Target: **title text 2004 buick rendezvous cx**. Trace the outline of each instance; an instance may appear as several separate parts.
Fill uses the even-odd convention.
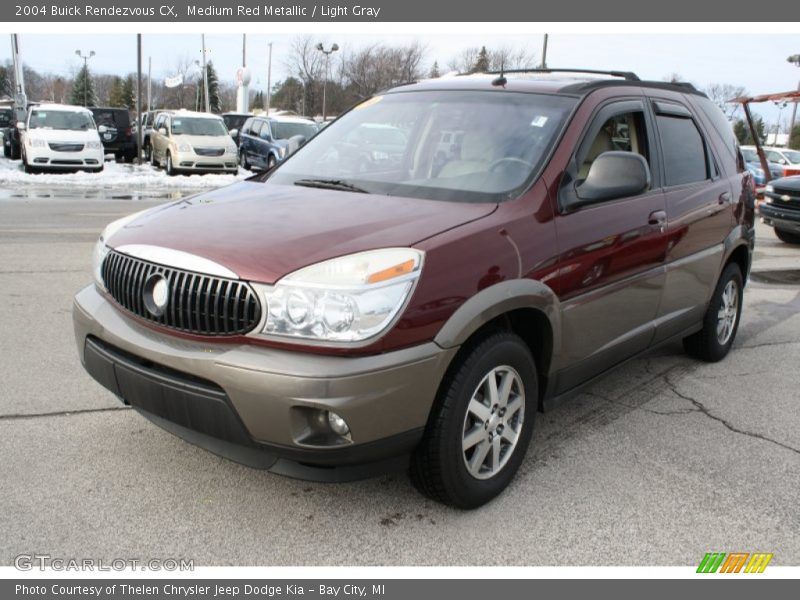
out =
[[[552,74],[452,77],[399,87],[355,106],[279,167],[245,182],[139,213],[108,225],[94,250],[95,283],[78,293],[73,311],[78,346],[85,368],[97,380],[156,423],[198,445],[250,465],[304,478],[342,480],[410,464],[412,478],[423,494],[465,509],[483,504],[505,489],[525,456],[537,412],[613,366],[661,342],[682,338],[689,354],[711,362],[726,356],[736,333],[753,246],[753,188],[727,120],[707,98],[688,85],[645,82],[625,73],[590,79]]]

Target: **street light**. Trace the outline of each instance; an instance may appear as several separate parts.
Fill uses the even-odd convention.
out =
[[[339,46],[334,42],[329,50],[325,50],[323,43],[317,43],[316,49],[325,55],[325,71],[323,91],[323,110],[322,121],[325,122],[326,118],[326,92],[329,68],[329,61],[330,55],[339,50]]]
[[[773,101],[773,103],[778,109],[778,117],[776,125],[776,129],[774,141],[774,146],[779,146],[778,137],[780,133],[781,123],[781,117],[783,109],[787,106],[788,102],[784,100],[785,101]],[[791,129],[789,134],[791,137]],[[787,146],[788,148],[788,141]]]
[[[95,52],[91,49],[87,55],[82,54],[81,50],[76,50],[75,53],[78,57],[84,60],[84,74],[85,78],[84,85],[84,107],[86,107],[88,102],[88,79],[89,75],[88,70],[88,60],[94,56],[95,56]]]
[[[796,120],[797,108],[797,101],[795,100],[793,107],[791,122],[789,132],[789,138],[787,144],[787,148],[790,147],[792,135],[793,134]],[[795,54],[787,58],[787,62],[791,63],[800,68],[800,54]],[[800,90],[800,81],[798,84],[798,90]]]

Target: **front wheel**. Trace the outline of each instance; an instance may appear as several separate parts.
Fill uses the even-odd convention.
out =
[[[535,364],[529,349],[522,339],[510,332],[497,332],[486,337],[459,356],[445,378],[422,441],[412,457],[411,468],[412,481],[422,493],[440,502],[464,509],[476,508],[488,502],[502,492],[512,480],[524,457],[531,438],[538,401],[538,385]]]
[[[243,149],[240,149],[239,164],[243,170],[250,170],[250,166],[245,152]]]
[[[271,170],[275,167],[277,163],[277,159],[273,155],[269,155],[267,162],[267,170]]]
[[[776,228],[774,230],[777,237],[782,241],[786,243],[793,244],[800,244],[800,234]]]
[[[703,326],[701,330],[683,339],[684,350],[691,356],[707,362],[716,362],[721,360],[728,354],[735,338],[738,329],[743,301],[743,278],[739,265],[730,262],[724,270],[718,282],[703,320]]]
[[[165,171],[168,176],[173,176],[177,174],[172,161],[171,153],[168,152],[166,156],[166,164]]]

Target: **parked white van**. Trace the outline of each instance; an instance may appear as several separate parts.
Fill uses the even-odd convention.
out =
[[[26,172],[51,171],[68,171],[83,170],[99,172],[103,170],[104,152],[97,128],[91,111],[84,107],[56,104],[40,104],[30,108],[25,124],[18,125],[21,131],[22,149],[22,159]]]

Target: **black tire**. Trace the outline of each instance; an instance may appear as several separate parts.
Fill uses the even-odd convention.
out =
[[[155,153],[153,152],[151,147],[151,149],[149,153],[149,158],[150,164],[153,168],[158,169],[160,169],[160,165],[156,159]]]
[[[167,151],[166,158],[166,162],[165,171],[168,176],[176,176],[177,172],[174,167],[172,161],[171,153]]]
[[[23,164],[24,172],[28,174],[35,174],[39,173],[39,169],[30,165],[29,164],[25,155],[23,154],[21,158]]]
[[[10,146],[6,144],[4,144],[4,157],[7,158],[11,158],[12,151],[11,150]]]
[[[439,502],[463,509],[472,509],[487,503],[503,491],[513,478],[524,457],[531,438],[538,402],[538,381],[534,359],[528,347],[521,338],[510,332],[498,331],[487,335],[462,349],[442,382],[436,403],[431,413],[422,441],[413,454],[411,462],[411,478],[416,488],[425,495]],[[482,479],[473,476],[466,464],[468,458],[462,446],[468,425],[467,417],[469,404],[482,382],[498,367],[511,367],[519,377],[524,392],[523,413],[516,444],[508,449],[508,455],[495,474]],[[472,453],[489,440],[483,440],[473,447]],[[473,421],[473,430],[481,425]]]
[[[786,243],[793,244],[800,244],[800,234],[776,228],[774,230],[777,237],[782,241]]]
[[[270,154],[267,161],[267,170],[271,170],[272,169],[276,166],[277,162],[277,160],[274,155]]]
[[[242,169],[246,170],[250,170],[250,165],[248,160],[247,159],[246,152],[240,149],[239,164]]]
[[[743,301],[743,277],[739,266],[733,262],[726,266],[718,282],[703,320],[703,326],[701,330],[683,339],[683,346],[688,355],[707,362],[717,362],[723,359],[729,352],[737,333],[740,320]],[[718,334],[718,326],[723,303],[723,297],[728,286],[732,282],[735,287],[736,297],[736,304],[733,323],[729,335],[728,333],[723,341]]]

